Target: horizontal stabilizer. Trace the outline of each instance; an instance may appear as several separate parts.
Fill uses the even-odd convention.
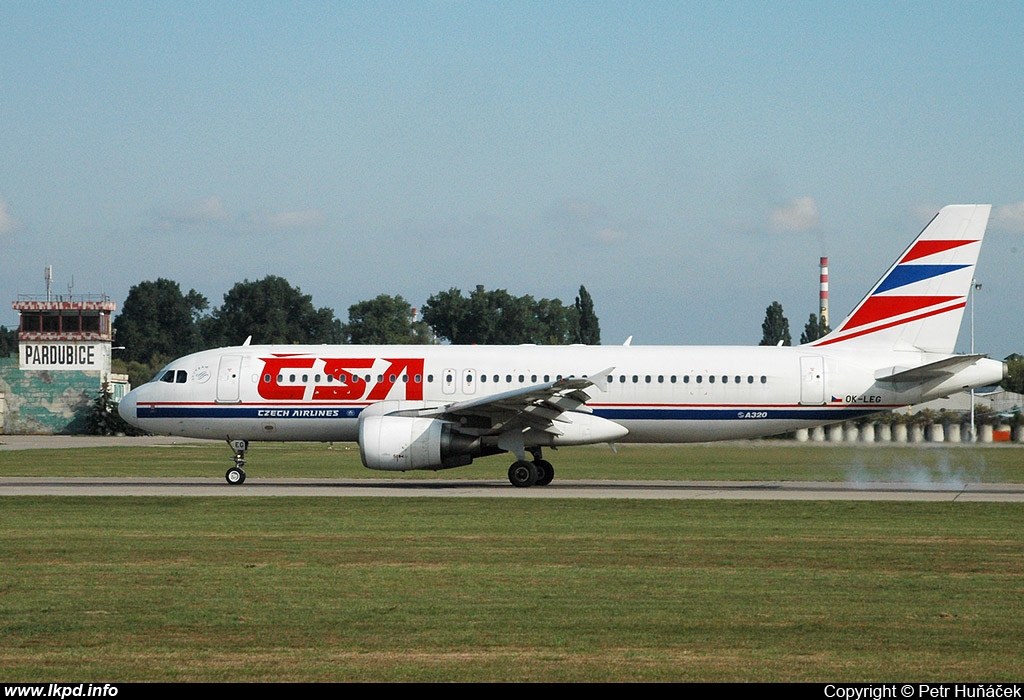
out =
[[[975,354],[973,355],[960,355],[912,368],[904,368],[894,367],[878,370],[875,375],[876,381],[880,381],[900,383],[905,382],[921,382],[941,378],[955,374],[960,370],[975,364],[978,360],[986,358],[986,355]]]

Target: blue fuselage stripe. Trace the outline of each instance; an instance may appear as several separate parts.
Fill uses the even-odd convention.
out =
[[[786,408],[730,407],[728,408],[655,408],[599,409],[594,411],[595,415],[614,421],[650,420],[697,421],[717,421],[758,419],[765,420],[796,420],[839,421],[848,420],[875,413],[880,409],[810,407],[808,408]]]
[[[760,408],[756,406],[746,407],[652,407],[595,408],[594,415],[613,421],[659,420],[678,421],[781,420],[844,421],[872,414],[886,409],[841,406],[831,407],[810,407]],[[352,406],[297,407],[291,406],[223,406],[209,405],[197,406],[170,405],[166,406],[137,406],[137,417],[142,420],[151,419],[324,419],[329,420],[358,418],[364,407]]]

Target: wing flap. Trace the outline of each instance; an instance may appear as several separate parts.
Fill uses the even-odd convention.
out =
[[[605,387],[600,382],[613,368],[592,375],[595,379],[587,377],[568,377],[549,382],[455,403],[432,410],[431,414],[458,423],[466,419],[488,422],[490,428],[480,431],[484,434],[502,434],[511,431],[522,431],[530,429],[554,435],[563,434],[557,424],[571,424],[572,420],[564,415],[568,411],[591,413],[586,403],[592,398],[587,389],[604,391]]]

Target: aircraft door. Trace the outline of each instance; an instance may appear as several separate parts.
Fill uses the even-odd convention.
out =
[[[218,374],[217,389],[217,403],[236,403],[240,401],[241,355],[226,355],[221,357]]]
[[[825,401],[824,362],[823,358],[819,356],[805,356],[800,358],[801,384],[801,393],[800,404],[805,405],[823,405]]]

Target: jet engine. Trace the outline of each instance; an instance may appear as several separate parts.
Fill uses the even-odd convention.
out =
[[[433,418],[387,415],[370,415],[361,418],[359,426],[359,442],[362,462],[367,468],[379,470],[400,471],[419,469],[442,469],[468,465],[474,457],[482,454],[478,439],[454,431],[451,423]]]

